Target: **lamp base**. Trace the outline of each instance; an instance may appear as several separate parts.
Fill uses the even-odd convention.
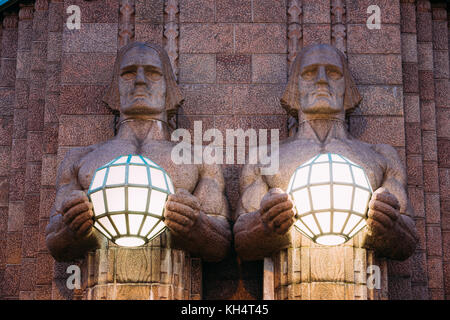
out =
[[[143,245],[146,243],[142,238],[130,236],[125,236],[127,237],[121,237],[117,239],[114,241],[117,245],[125,247],[138,247]]]
[[[342,244],[346,242],[346,238],[342,236],[338,235],[324,235],[318,237],[315,242],[319,244],[324,245],[331,246],[338,245]]]

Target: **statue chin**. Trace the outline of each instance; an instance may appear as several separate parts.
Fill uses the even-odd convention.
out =
[[[151,106],[147,104],[141,103],[135,103],[124,108],[123,106],[121,109],[121,113],[125,114],[126,115],[150,115],[159,114],[165,111],[165,106]]]
[[[318,100],[320,101],[314,101],[316,102],[312,104],[305,107],[302,106],[302,109],[303,113],[308,114],[335,114],[339,113],[343,111],[343,108],[337,105],[333,105],[328,102],[330,101],[323,99]]]

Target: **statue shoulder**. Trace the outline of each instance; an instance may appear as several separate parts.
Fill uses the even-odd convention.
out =
[[[403,183],[406,183],[406,169],[402,162],[398,153],[396,149],[390,145],[386,144],[376,144],[372,146],[373,150],[377,152],[384,160],[384,171],[388,176],[392,176]]]
[[[383,156],[383,158],[387,160],[388,164],[391,163],[401,163],[401,161],[398,153],[396,149],[390,145],[386,144],[373,144],[375,145],[371,145],[373,150],[375,151],[382,156]]]
[[[88,146],[84,147],[75,147],[68,150],[59,166],[57,179],[59,182],[62,178],[72,174],[74,170],[85,156],[95,150],[94,146]]]

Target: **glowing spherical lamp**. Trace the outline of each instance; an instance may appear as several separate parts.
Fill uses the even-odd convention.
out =
[[[125,155],[117,158],[96,170],[87,194],[93,205],[94,219],[94,227],[109,239],[119,246],[131,247],[144,245],[153,239],[165,230],[164,217],[164,208],[168,195],[174,193],[174,186],[169,176],[164,169],[151,160],[140,155]]]
[[[323,153],[315,156],[297,168],[291,178],[288,187],[287,192],[292,198],[295,204],[296,216],[295,228],[316,243],[324,245],[338,245],[344,243],[350,239],[366,225],[368,206],[372,193],[372,189],[367,176],[361,166],[340,155],[331,153]]]

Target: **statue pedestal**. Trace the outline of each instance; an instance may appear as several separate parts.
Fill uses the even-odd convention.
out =
[[[166,232],[144,247],[130,248],[119,247],[105,240],[101,248],[89,254],[84,264],[84,271],[88,276],[83,298],[89,300],[152,300],[181,299],[186,300],[201,299],[201,281],[202,277],[201,266],[201,259],[193,258],[185,251],[172,249],[168,247]]]
[[[304,300],[375,300],[388,299],[387,265],[385,259],[375,259],[373,252],[361,247],[364,232],[361,232],[348,242],[340,246],[328,247],[315,244],[292,228],[292,247],[282,250],[264,261],[264,299],[271,300],[295,299]],[[375,281],[371,281],[375,276],[376,267],[368,270],[368,266],[378,266],[380,279],[378,289]]]

